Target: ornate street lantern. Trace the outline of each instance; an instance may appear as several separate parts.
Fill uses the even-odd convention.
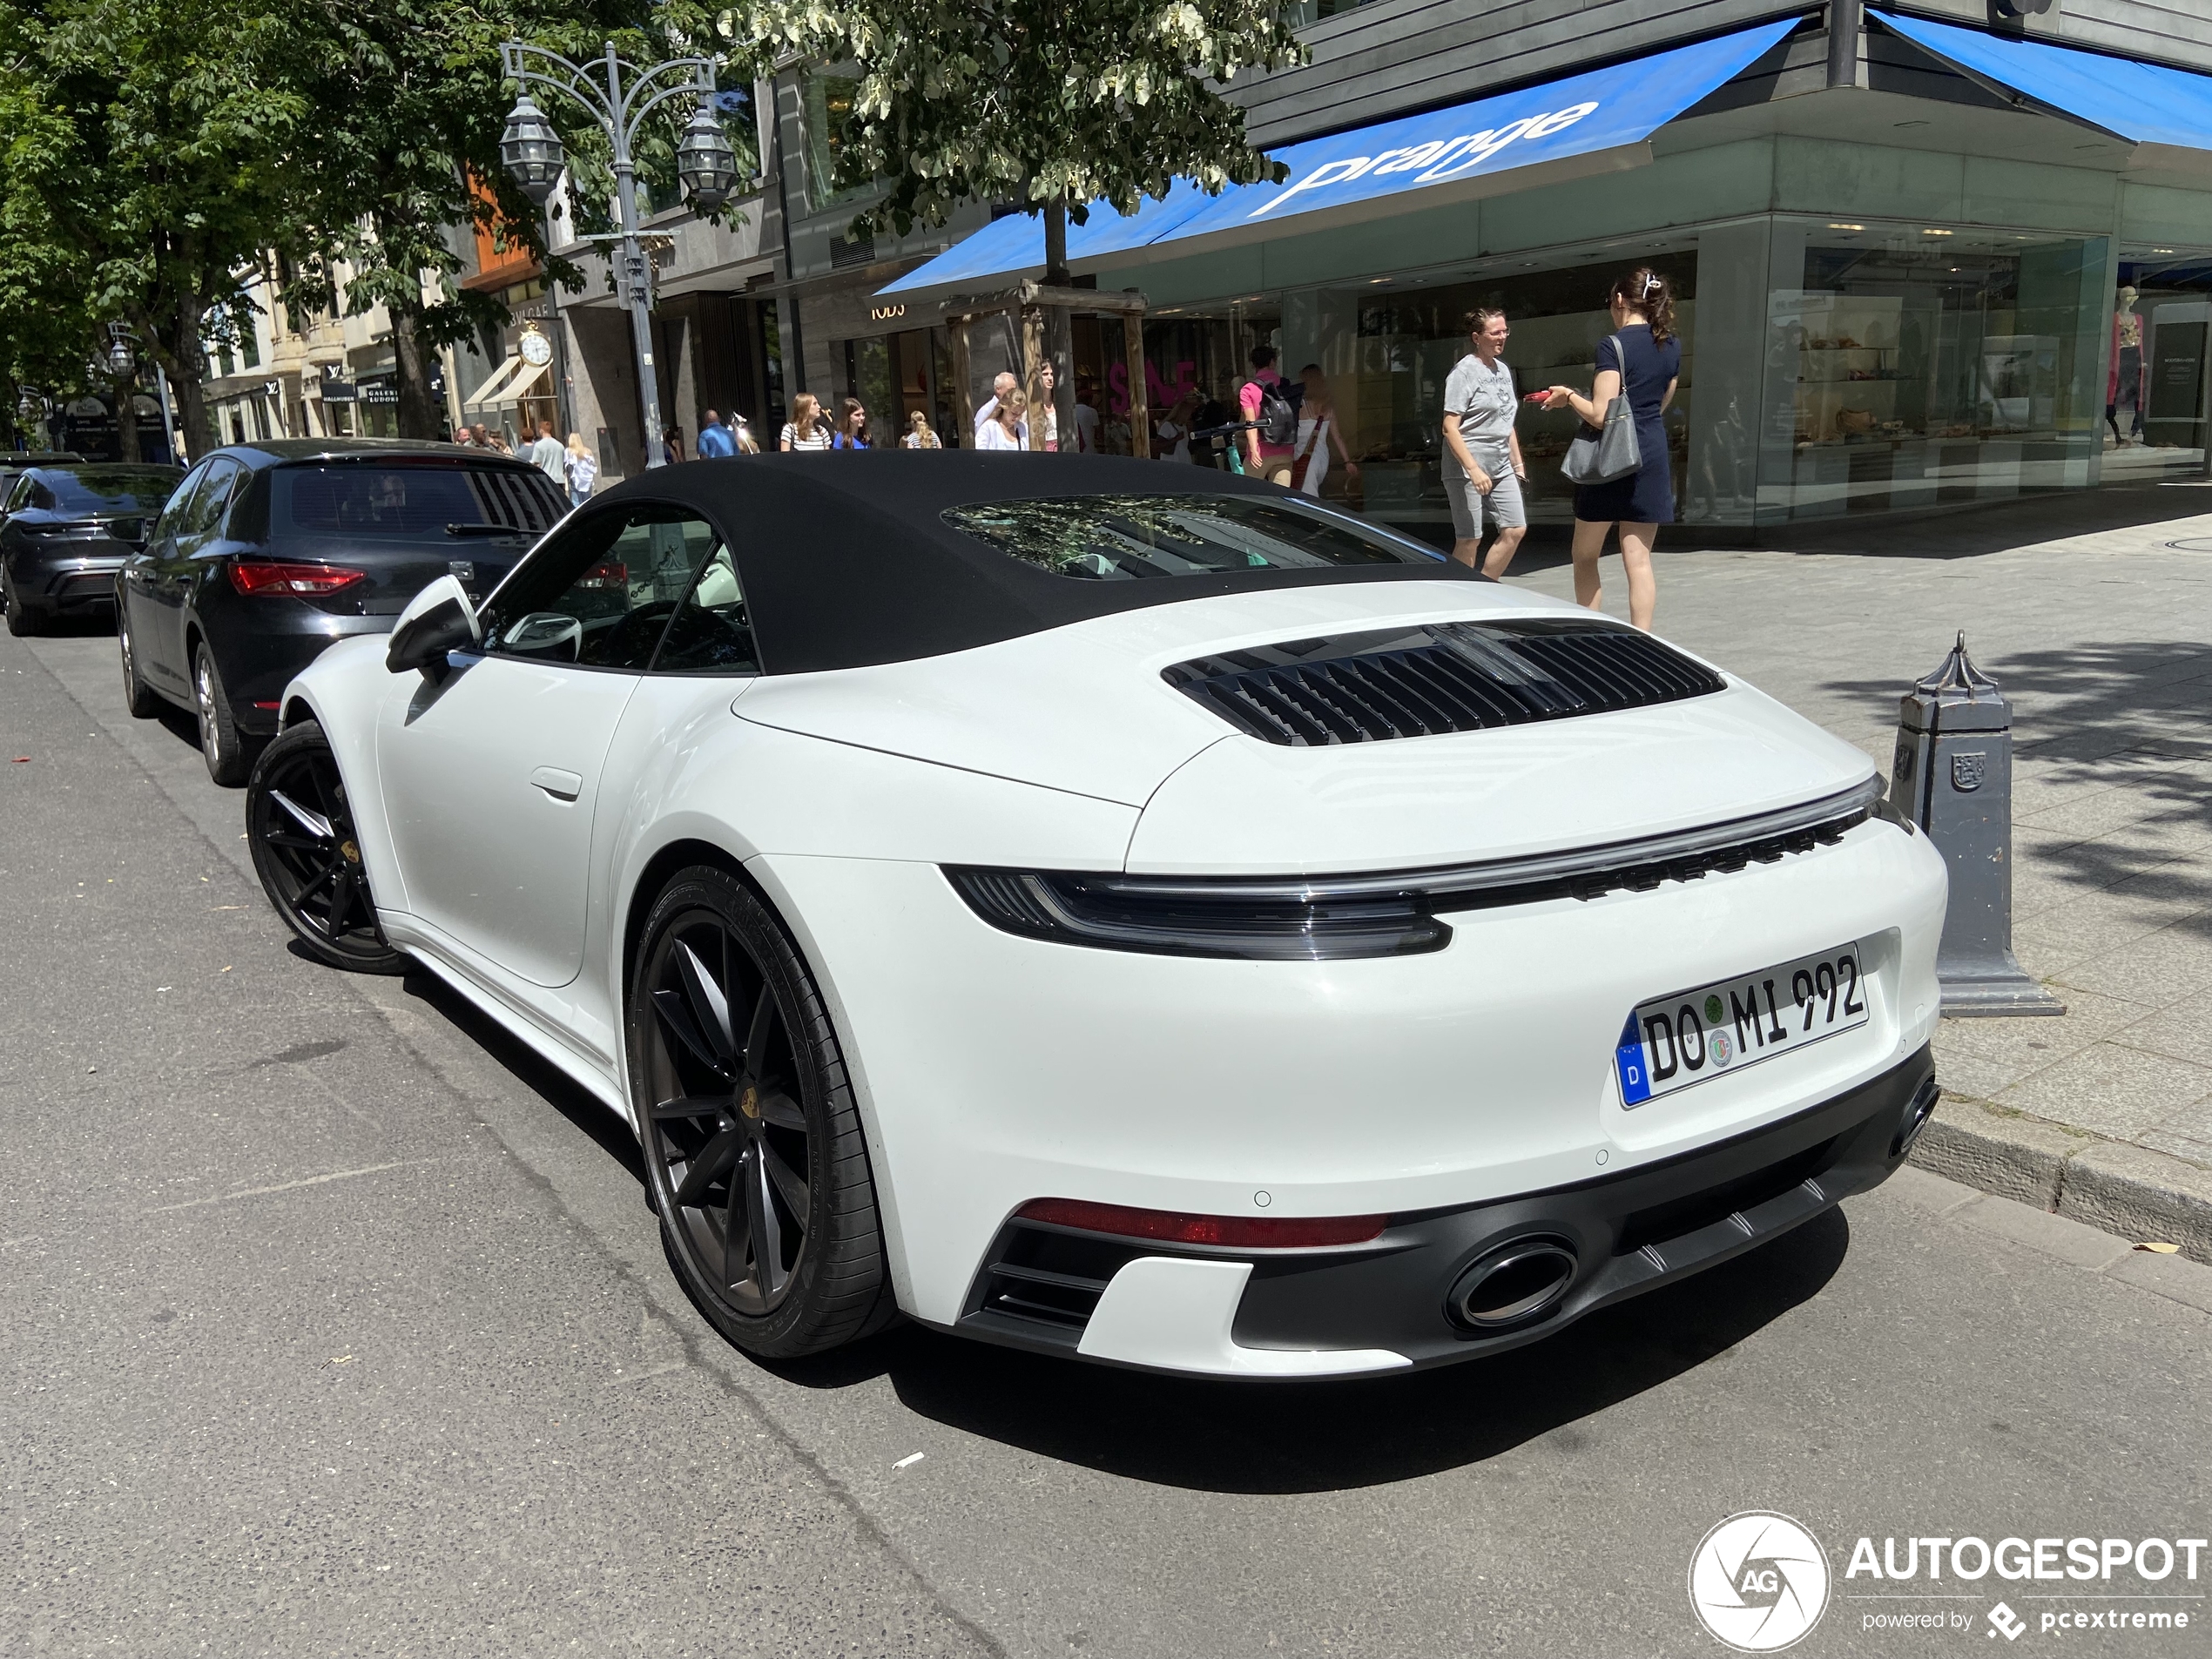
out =
[[[519,188],[541,207],[546,203],[566,165],[565,151],[558,135],[526,91],[519,95],[510,115],[500,145],[502,164]]]
[[[687,126],[677,151],[678,177],[690,193],[695,209],[711,213],[724,204],[736,181],[738,170],[735,154],[721,123],[709,106],[703,103]]]
[[[106,326],[110,341],[106,361],[107,370],[118,380],[128,378],[135,369],[137,337],[127,323],[113,320]]]

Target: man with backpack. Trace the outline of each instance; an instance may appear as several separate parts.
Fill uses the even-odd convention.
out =
[[[1291,482],[1298,427],[1297,408],[1273,368],[1278,354],[1273,347],[1264,344],[1253,348],[1249,358],[1254,373],[1239,388],[1239,405],[1247,427],[1243,435],[1246,474],[1286,487]]]

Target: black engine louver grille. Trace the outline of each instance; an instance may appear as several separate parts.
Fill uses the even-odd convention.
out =
[[[1725,682],[1710,670],[1637,630],[1580,618],[1527,618],[1474,624],[1452,623],[1299,640],[1187,661],[1163,671],[1166,681],[1250,735],[1287,746],[1317,746],[1458,732],[1635,708],[1718,692]]]

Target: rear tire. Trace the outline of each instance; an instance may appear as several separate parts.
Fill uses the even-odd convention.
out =
[[[407,972],[410,960],[384,940],[361,860],[348,797],[327,739],[317,724],[307,720],[281,733],[262,752],[247,789],[247,837],[257,872],[277,912],[311,953],[333,966],[359,972],[393,974]]]
[[[34,636],[44,632],[44,617],[39,612],[26,605],[19,596],[12,581],[0,575],[0,604],[3,604],[6,624],[10,635],[18,637]]]
[[[117,610],[117,624],[119,652],[125,688],[125,705],[128,713],[134,718],[151,718],[158,710],[161,699],[146,684],[138,671],[126,609],[118,597]]]
[[[773,915],[751,890],[724,870],[701,865],[678,873],[648,914],[631,982],[627,1016],[631,1094],[647,1165],[648,1187],[671,1264],[701,1312],[736,1345],[764,1359],[820,1353],[869,1335],[896,1318],[865,1136],[836,1035],[812,974]]]
[[[227,696],[208,647],[204,641],[197,646],[194,656],[193,692],[202,750],[212,779],[220,786],[235,787],[246,784],[253,768],[245,736],[238,728]]]

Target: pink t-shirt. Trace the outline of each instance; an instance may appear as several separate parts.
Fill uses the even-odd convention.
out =
[[[1239,401],[1244,421],[1255,421],[1259,418],[1263,386],[1281,386],[1280,377],[1271,369],[1258,369],[1240,388]],[[1253,435],[1263,459],[1293,458],[1296,452],[1294,444],[1275,444],[1268,442],[1257,430]]]

